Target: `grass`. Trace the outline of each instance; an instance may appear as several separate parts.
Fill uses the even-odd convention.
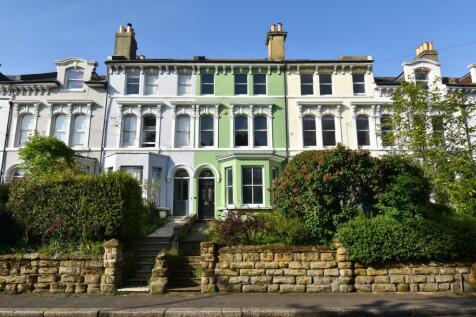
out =
[[[0,248],[0,254],[16,254],[20,256],[27,253],[37,253],[50,256],[67,253],[70,254],[76,254],[81,256],[94,255],[102,255],[104,249],[103,246],[103,242],[97,241],[68,242],[63,242],[58,240],[53,240],[47,243],[27,244],[21,242],[14,246]]]

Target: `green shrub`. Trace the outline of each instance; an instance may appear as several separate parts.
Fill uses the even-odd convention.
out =
[[[9,184],[0,184],[0,249],[10,246],[14,244],[18,241],[22,231],[20,227],[14,220],[8,212],[6,207],[8,200],[10,187]]]
[[[286,217],[279,213],[274,212],[270,213],[265,212],[259,213],[229,212],[225,219],[215,221],[209,232],[208,239],[226,245],[259,245],[282,244],[290,245],[297,244],[301,244],[307,235],[305,226],[300,219]]]
[[[142,201],[141,188],[135,179],[123,173],[110,173],[97,176],[82,175],[72,177],[45,179],[32,179],[26,177],[13,183],[11,187],[8,208],[14,219],[25,227],[30,238],[35,241],[49,241],[53,240],[72,241],[82,241],[86,240],[97,241],[112,238],[116,238],[126,243],[135,239],[141,234],[145,211]]]
[[[380,264],[396,262],[423,261],[441,261],[462,260],[469,257],[476,258],[476,218],[468,216],[456,216],[452,215],[431,219],[416,217],[410,217],[399,220],[388,216],[379,216],[372,218],[359,217],[340,227],[338,231],[338,239],[348,250],[349,259],[366,264]]]
[[[308,151],[296,155],[288,164],[281,177],[273,183],[272,192],[274,199],[274,205],[277,211],[289,217],[296,217],[303,220],[307,228],[309,243],[314,244],[324,244],[330,242],[338,226],[353,218],[364,210],[368,212],[375,203],[375,195],[378,188],[380,177],[376,158],[371,157],[367,151],[353,151],[339,145],[336,150]]]
[[[429,207],[430,203],[431,185],[428,179],[425,177],[423,169],[408,159],[402,156],[384,156],[379,162],[379,168],[381,172],[380,186],[377,195],[377,206],[378,212],[396,217],[403,217],[421,215],[427,215],[429,210],[434,210]]]

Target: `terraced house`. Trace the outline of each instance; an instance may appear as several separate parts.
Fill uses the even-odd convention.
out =
[[[103,129],[104,107],[106,96],[106,88],[105,79],[96,73],[97,62],[77,58],[70,58],[63,60],[55,61],[56,72],[7,76],[0,74],[0,112],[1,180],[9,181],[24,174],[19,168],[18,150],[24,145],[28,138],[35,133],[48,136],[54,136],[61,140],[76,151],[78,160],[83,170],[88,173],[97,173],[100,169],[100,163]]]
[[[136,41],[132,25],[121,27],[116,35],[115,54],[107,61],[110,100],[108,105],[105,156],[105,169],[122,170],[135,176],[144,186],[148,196],[159,206],[170,209],[173,215],[186,215],[197,212],[199,218],[212,218],[224,211],[232,209],[270,209],[271,197],[268,188],[281,171],[286,157],[286,121],[283,59],[285,34],[280,27],[268,32],[266,42],[269,48],[269,56],[265,59],[209,59],[199,55],[189,60],[167,59],[154,59],[136,55]]]
[[[302,151],[335,147],[339,143],[352,148],[364,148],[380,156],[393,148],[385,143],[380,136],[391,131],[383,123],[392,115],[388,108],[393,91],[403,81],[421,81],[429,86],[436,85],[444,92],[460,91],[476,101],[476,64],[469,65],[467,74],[461,77],[442,76],[438,54],[429,41],[418,46],[415,58],[402,64],[402,73],[392,77],[374,77],[372,56],[344,56],[334,59],[285,59],[286,33],[280,24],[272,25],[265,38],[267,57],[258,59],[212,59],[201,56],[185,59],[148,58],[138,54],[134,28],[130,25],[121,26],[115,37],[114,54],[106,60],[107,74],[105,78],[95,74],[96,63],[75,58],[56,62],[57,72],[51,73],[0,77],[0,140],[3,181],[20,176],[17,151],[34,131],[44,135],[54,135],[75,149],[81,157],[85,171],[121,170],[132,175],[142,184],[145,196],[158,207],[176,216],[196,214],[201,219],[213,218],[232,210],[265,210],[271,208],[272,198],[268,190],[273,180],[281,174],[287,159]],[[436,121],[428,128],[437,133],[444,133]]]

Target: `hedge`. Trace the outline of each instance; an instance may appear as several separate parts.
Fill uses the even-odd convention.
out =
[[[137,181],[128,175],[121,173],[109,173],[96,176],[83,175],[60,179],[52,179],[32,180],[26,177],[13,183],[11,187],[9,200],[7,206],[14,219],[20,223],[27,231],[30,239],[45,241],[54,236],[64,241],[78,241],[82,239],[97,241],[113,238],[126,242],[136,239],[141,233],[145,212],[142,200],[142,191]]]
[[[306,151],[295,156],[288,164],[281,177],[274,182],[271,190],[274,198],[274,206],[277,211],[287,216],[300,218],[306,224],[309,244],[322,244],[330,242],[336,231],[337,227],[361,213],[363,209],[371,208],[375,203],[375,193],[379,186],[380,172],[377,159],[370,156],[369,151],[351,150],[339,145],[335,150]]]
[[[6,205],[8,200],[9,192],[9,184],[0,184],[0,249],[7,246],[14,244],[17,240],[20,233],[19,227],[9,214],[6,209]]]
[[[349,259],[365,264],[377,264],[405,262],[447,261],[471,259],[476,258],[476,218],[471,216],[457,216],[453,215],[429,219],[418,217],[412,217],[399,220],[388,216],[379,216],[372,218],[359,217],[345,224],[339,228],[337,235],[338,239],[348,250]]]

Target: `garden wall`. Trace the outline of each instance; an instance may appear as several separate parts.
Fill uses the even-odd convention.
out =
[[[348,261],[345,248],[339,246],[336,250],[313,247],[288,247],[252,246],[220,247],[213,243],[206,242],[201,245],[202,264],[201,291],[205,293],[217,291],[224,292],[260,292],[281,293],[296,292],[300,293],[331,292],[440,292],[452,291],[457,292],[470,291],[471,287],[468,281],[476,279],[476,263],[472,269],[470,263],[456,263],[448,264],[432,263],[425,265],[405,265],[377,268],[367,267]]]
[[[46,256],[35,253],[20,255],[0,255],[0,292],[12,294],[27,292],[74,293],[112,293],[120,281],[120,267],[122,259],[122,253],[118,240],[111,240],[104,243],[104,256],[86,256],[68,255]]]

